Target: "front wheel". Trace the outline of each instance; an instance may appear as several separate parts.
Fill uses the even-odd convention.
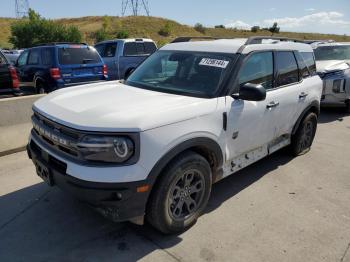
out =
[[[295,156],[301,155],[306,153],[310,150],[316,133],[317,127],[317,115],[314,113],[308,113],[301,123],[300,124],[296,132],[292,137],[292,139],[290,147],[292,154]]]
[[[346,107],[346,112],[349,113],[350,113],[350,101],[349,100],[345,103]]]
[[[147,211],[147,219],[150,224],[163,233],[168,234],[181,232],[187,229],[193,225],[204,210],[207,204],[210,195],[212,183],[212,176],[210,166],[207,160],[199,154],[189,151],[181,155],[172,161],[170,165],[162,172],[160,180],[151,196]]]

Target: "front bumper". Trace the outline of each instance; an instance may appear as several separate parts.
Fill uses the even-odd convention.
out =
[[[66,164],[44,151],[32,140],[27,147],[28,156],[37,167],[39,163],[46,167],[50,174],[50,184],[55,185],[86,203],[90,205],[106,217],[116,222],[133,220],[144,216],[147,201],[150,189],[146,192],[137,192],[139,188],[148,185],[147,181],[142,181],[126,183],[103,183],[86,181],[70,176],[66,173]]]

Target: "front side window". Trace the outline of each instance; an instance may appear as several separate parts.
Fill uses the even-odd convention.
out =
[[[295,57],[293,53],[294,52],[286,51],[278,51],[280,52],[276,52],[276,58],[275,56],[276,62],[275,61],[277,73],[276,85],[278,86],[282,86],[298,82],[299,80],[299,71]]]
[[[98,52],[102,57],[107,57],[105,58],[111,57],[115,57],[117,49],[117,43],[110,43],[106,44],[98,45],[95,47]]]
[[[59,63],[62,65],[66,65],[85,64],[89,64],[100,63],[101,61],[100,57],[98,53],[95,48],[85,47],[81,47],[77,46],[79,47],[66,47],[68,48],[62,47],[58,48],[58,55]]]
[[[314,50],[316,61],[335,60],[350,60],[350,45],[346,45],[342,46],[321,46],[317,48]]]
[[[162,92],[197,96],[202,97],[210,97],[214,95],[219,88],[229,67],[234,62],[234,55],[229,55],[209,53],[174,51],[158,51],[148,58],[144,63],[140,65],[132,75],[127,79],[126,84],[137,87]]]
[[[17,64],[18,66],[22,66],[26,65],[28,57],[29,51],[24,51],[20,56],[18,59],[18,63]]]
[[[266,90],[273,88],[273,56],[272,52],[260,52],[251,55],[247,60],[243,66],[239,74],[239,85],[241,86],[247,83],[256,84],[261,84]]]

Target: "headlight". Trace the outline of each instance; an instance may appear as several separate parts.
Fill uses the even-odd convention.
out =
[[[83,137],[77,145],[77,147],[80,153],[85,160],[101,162],[114,163],[121,163],[125,162],[131,158],[134,154],[135,148],[133,141],[129,138],[124,136],[92,136],[88,135]]]

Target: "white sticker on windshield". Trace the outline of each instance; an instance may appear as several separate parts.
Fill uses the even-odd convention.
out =
[[[226,68],[228,66],[229,62],[229,61],[214,59],[207,58],[204,58],[200,61],[199,65],[208,66],[223,68]]]

